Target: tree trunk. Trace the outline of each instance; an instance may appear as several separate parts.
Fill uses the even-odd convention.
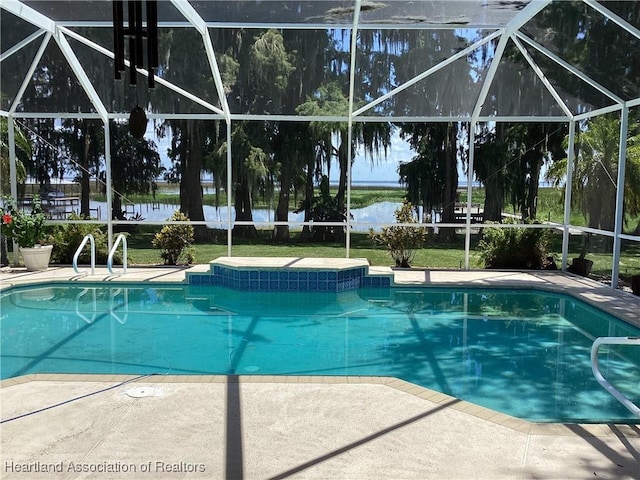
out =
[[[526,163],[529,167],[529,176],[525,185],[521,214],[522,214],[522,220],[536,220],[537,208],[538,186],[542,162],[543,153],[541,148],[533,148],[527,155],[527,159]]]
[[[455,220],[455,206],[457,187],[457,179],[456,136],[456,127],[451,123],[447,123],[446,128],[443,145],[443,151],[445,158],[445,186],[443,194],[443,223],[453,223]],[[455,239],[455,228],[441,228],[439,239],[446,243],[452,243]]]
[[[341,143],[338,152],[338,156],[340,172],[338,190],[336,195],[337,205],[338,212],[343,212],[345,207],[345,203],[347,184],[347,165],[348,161],[347,148],[351,148],[347,144],[347,135],[343,134],[341,137]]]
[[[235,199],[234,203],[235,209],[235,221],[252,221],[252,211],[250,191],[246,178],[243,178],[237,185],[235,192]],[[257,235],[257,231],[254,225],[234,225],[232,234],[246,238],[255,238]]]
[[[287,221],[288,219],[291,184],[292,164],[291,166],[290,157],[286,156],[286,163],[283,163],[281,171],[280,188],[278,203],[275,214],[275,221]],[[290,237],[289,228],[286,224],[281,226],[275,226],[275,241],[290,242]]]
[[[121,196],[117,193],[113,194],[112,209],[112,216],[114,220],[127,220],[122,209],[122,205]],[[114,190],[118,191],[114,184]]]
[[[185,199],[183,211],[192,221],[204,221],[203,204],[203,196],[200,178],[203,162],[203,146],[201,140],[201,129],[193,124],[195,122],[188,122],[188,141],[189,149],[185,158],[186,164],[181,184],[181,190],[185,192],[184,199]]]
[[[336,209],[338,213],[343,214],[346,208],[347,173],[348,165],[348,148],[351,148],[347,141],[347,136],[346,132],[341,135],[341,143],[338,154],[340,168],[340,172],[338,190],[336,196]],[[339,242],[344,240],[345,236],[344,229],[340,227],[331,227],[331,229],[335,229],[335,241]]]
[[[190,221],[204,221],[203,200],[203,195],[200,177],[203,165],[203,151],[204,147],[202,127],[201,122],[188,121],[184,123],[186,127],[184,134],[186,138],[182,140],[187,146],[186,155],[183,156],[184,162],[184,167],[181,184],[180,183],[181,208],[182,212],[189,217]],[[201,239],[206,238],[206,226],[200,225],[194,226],[194,235],[195,239]]]
[[[188,168],[188,153],[190,149],[190,138],[187,132],[187,121],[179,121],[177,129],[180,133],[180,140],[175,145],[177,151],[176,155],[180,160],[178,167],[179,169],[179,173],[178,177],[180,182],[179,187],[180,207],[180,211],[186,215],[188,215],[188,189],[186,188],[187,184],[185,180]],[[174,130],[174,135],[176,134]]]
[[[502,212],[504,205],[504,179],[502,175],[496,175],[491,177],[490,177],[484,182],[485,190],[485,198],[483,210],[483,220],[499,222],[502,220]]]
[[[311,219],[311,209],[313,204],[314,192],[314,177],[315,159],[313,155],[309,155],[307,163],[305,191],[305,201],[304,222],[309,222]],[[309,225],[304,225],[300,237],[300,241],[305,242],[309,241],[312,237],[311,230]]]
[[[82,151],[82,157],[80,162],[83,168],[81,170],[80,186],[81,190],[80,201],[80,215],[84,218],[90,217],[90,186],[89,163],[89,152],[91,140],[89,134],[88,136],[85,129],[83,129],[84,144]]]

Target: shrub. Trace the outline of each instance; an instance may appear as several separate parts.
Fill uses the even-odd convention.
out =
[[[95,224],[84,223],[80,224],[70,224],[60,225],[46,241],[54,246],[51,259],[53,263],[67,264],[71,264],[76,251],[82,241],[87,234],[92,234],[95,241],[97,263],[106,263],[108,256],[108,246],[107,235]],[[90,262],[90,250],[87,246],[79,256],[79,262],[86,263]],[[83,218],[76,214],[71,214],[68,220],[82,220]],[[121,262],[122,258],[117,253],[114,257],[115,262]]]
[[[530,269],[541,269],[547,259],[547,255],[550,233],[547,229],[535,228],[501,228],[488,226],[483,229],[482,239],[478,244],[480,259],[484,262],[485,268]],[[504,223],[515,223],[513,220]]]
[[[338,209],[338,199],[331,196],[330,190],[329,177],[325,175],[322,177],[320,185],[320,194],[314,197],[310,209],[311,221],[315,223],[325,222],[342,223],[347,221],[346,209]],[[336,226],[318,225],[314,225],[310,226],[311,237],[312,241],[319,242],[327,242],[338,241],[343,238],[345,231],[345,227],[341,225]],[[303,199],[298,209],[293,213],[299,213],[305,210],[307,201]]]
[[[152,247],[163,250],[160,255],[166,265],[190,264],[194,263],[195,260],[193,244],[194,238],[194,229],[192,225],[188,224],[183,225],[171,224],[165,226],[157,233],[152,241]],[[177,209],[168,221],[188,222],[189,218],[184,214]]]
[[[409,267],[415,256],[415,249],[422,247],[426,239],[426,231],[424,227],[392,226],[383,228],[381,233],[375,233],[372,228],[369,231],[369,236],[375,244],[382,245],[386,247],[390,255],[394,260],[397,267]],[[395,211],[394,215],[398,223],[418,223],[413,214],[413,208],[410,202],[405,202],[399,209]]]

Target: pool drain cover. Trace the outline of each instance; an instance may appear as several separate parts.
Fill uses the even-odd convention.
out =
[[[136,388],[131,388],[125,391],[126,395],[133,398],[138,398],[158,396],[159,394],[159,390],[155,388],[149,387],[134,387]]]

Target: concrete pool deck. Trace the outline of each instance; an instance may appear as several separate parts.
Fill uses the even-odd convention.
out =
[[[171,376],[50,375],[38,374],[1,381],[1,455],[0,478],[19,479],[97,478],[102,479],[180,479],[186,478],[231,479],[304,478],[313,479],[578,479],[595,478],[640,479],[640,425],[533,424],[396,379],[379,377]],[[397,284],[522,287],[548,289],[572,294],[636,325],[640,323],[640,298],[585,279],[556,272],[528,272],[403,270],[394,272]],[[151,282],[182,282],[187,268],[130,268],[126,275],[111,275],[103,268],[96,269],[96,275],[79,276],[69,267],[52,267],[44,272],[4,269],[0,274],[0,287],[53,281],[90,282],[146,281]]]

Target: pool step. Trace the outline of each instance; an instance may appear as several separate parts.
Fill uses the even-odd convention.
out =
[[[366,259],[273,257],[221,257],[209,263],[208,271],[192,270],[186,272],[186,282],[190,285],[215,285],[250,291],[319,291],[336,292],[354,290],[363,287],[388,287],[393,285],[393,271],[387,267],[370,267]]]

